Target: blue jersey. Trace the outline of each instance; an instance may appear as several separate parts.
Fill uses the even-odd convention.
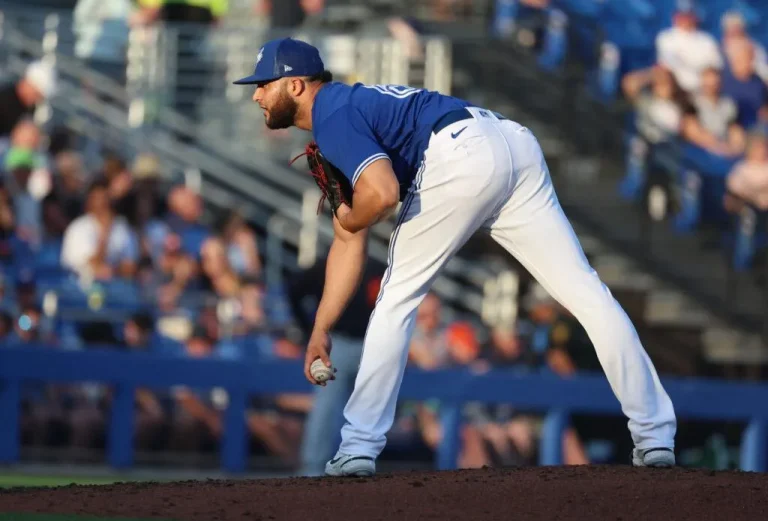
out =
[[[402,86],[388,85],[349,85],[333,82],[322,87],[316,96],[312,110],[313,136],[324,156],[344,173],[354,185],[364,169],[376,160],[387,158],[391,161],[393,170],[400,184],[402,197],[416,175],[428,145],[433,126],[446,113],[471,105],[465,101],[431,91]]]

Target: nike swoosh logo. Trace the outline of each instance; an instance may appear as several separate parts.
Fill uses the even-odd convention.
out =
[[[338,457],[336,458],[331,460],[330,463],[332,465],[338,462],[343,457]]]
[[[468,128],[469,127],[463,127],[462,129],[454,133],[451,133],[451,137],[454,139],[456,139],[462,132]]]

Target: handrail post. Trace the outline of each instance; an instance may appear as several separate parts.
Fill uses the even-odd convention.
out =
[[[458,458],[461,446],[461,404],[456,402],[442,402],[440,409],[440,421],[442,428],[442,438],[437,449],[437,465],[439,470],[450,470],[458,468]]]
[[[740,469],[744,471],[761,472],[766,472],[768,469],[768,419],[763,417],[754,417],[748,424],[742,435],[742,441],[740,451]]]
[[[246,423],[246,409],[247,393],[243,388],[227,389],[228,397],[228,402],[224,417],[224,428],[221,451],[221,464],[226,471],[236,473],[245,470],[248,453],[246,449],[247,434]]]
[[[540,448],[539,465],[544,466],[562,465],[564,460],[562,446],[563,434],[568,426],[569,416],[567,411],[560,409],[553,409],[547,413],[544,422],[540,444]]]
[[[16,463],[19,459],[20,447],[19,425],[20,421],[20,415],[19,411],[21,398],[20,390],[21,382],[17,379],[7,378],[0,381],[0,415],[3,419],[4,426],[0,431],[0,464]]]
[[[114,395],[112,406],[108,443],[108,458],[111,466],[118,468],[126,468],[132,466],[133,462],[134,407],[134,399],[135,389],[132,385],[121,383],[114,386]]]

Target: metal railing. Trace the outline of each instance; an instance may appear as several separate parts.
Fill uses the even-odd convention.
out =
[[[241,164],[249,167],[246,171],[222,159],[231,154],[231,147],[212,132],[199,129],[188,119],[160,105],[153,106],[141,97],[133,97],[110,79],[86,69],[77,60],[54,54],[55,48],[48,50],[48,56],[56,61],[62,80],[62,91],[50,103],[56,110],[68,116],[71,122],[84,132],[95,121],[99,123],[98,139],[121,144],[122,148],[154,151],[166,162],[185,168],[200,168],[206,175],[204,195],[210,200],[213,193],[222,205],[228,200],[237,199],[242,207],[249,205],[274,212],[298,226],[302,226],[301,194],[313,185],[308,178],[286,167],[280,167],[262,156],[240,157]],[[447,268],[448,273],[459,274],[474,281],[469,288],[446,276],[439,278],[433,288],[446,302],[480,313],[483,301],[481,286],[491,273],[483,269],[475,270],[465,261],[454,259]],[[40,57],[45,54],[43,47],[34,40],[5,25],[3,29],[3,45],[9,54],[7,61],[15,73],[21,73],[24,62],[19,55]],[[376,228],[370,251],[375,259],[386,263],[388,238],[392,228],[390,222]],[[212,154],[182,143],[176,138],[180,135],[191,135],[204,142],[210,139],[210,150],[219,149],[219,154]],[[255,176],[256,170],[283,188],[297,187],[302,192],[294,199],[266,184]],[[318,228],[319,237],[327,244],[333,235],[330,219],[324,218]],[[82,80],[86,80],[95,95],[91,97],[84,94],[81,88]],[[299,248],[299,239],[287,237],[285,243]],[[147,122],[148,111],[152,111],[154,116],[151,123]]]
[[[301,361],[220,360],[158,356],[147,353],[133,353],[88,351],[71,353],[37,346],[0,349],[0,412],[7,427],[0,430],[0,464],[17,463],[20,456],[19,421],[22,384],[28,381],[85,382],[104,382],[114,389],[107,439],[107,462],[116,469],[134,466],[133,446],[135,389],[140,387],[167,388],[176,385],[223,389],[227,397],[222,413],[223,432],[220,455],[222,468],[231,472],[243,472],[248,458],[245,417],[249,397],[253,395],[310,392],[312,388],[303,377]],[[571,414],[621,415],[620,406],[603,374],[581,373],[565,379],[551,372],[496,369],[481,375],[463,368],[433,371],[408,368],[399,394],[403,400],[440,400],[440,421],[444,434],[436,451],[436,468],[456,469],[461,445],[462,410],[465,403],[474,402],[511,405],[522,410],[545,413],[539,449],[539,463],[545,465],[563,465],[563,437]],[[740,470],[763,472],[768,468],[768,412],[764,405],[768,399],[767,385],[672,378],[663,378],[662,383],[672,399],[677,417],[713,421],[723,420],[746,423],[741,435]]]

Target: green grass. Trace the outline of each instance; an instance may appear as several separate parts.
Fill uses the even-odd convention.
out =
[[[103,485],[110,484],[122,481],[131,481],[127,479],[115,478],[95,478],[80,476],[52,476],[38,475],[16,474],[0,474],[0,488],[17,487],[50,487],[70,485],[72,483],[80,485]]]
[[[85,485],[105,485],[119,482],[142,481],[137,479],[115,477],[111,478],[102,477],[102,478],[79,476],[55,476],[20,474],[0,474],[0,488],[17,487],[51,487],[64,486],[72,484]],[[159,519],[145,520],[134,518],[111,518],[88,516],[72,515],[0,513],[0,521],[164,521]]]
[[[33,514],[0,514],[0,521],[164,521],[160,519],[144,520],[134,518],[109,518],[88,516],[72,515]]]

